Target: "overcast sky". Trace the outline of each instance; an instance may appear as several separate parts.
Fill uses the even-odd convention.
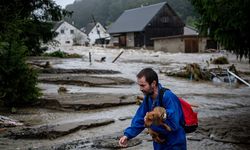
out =
[[[61,8],[65,8],[66,5],[71,4],[75,1],[73,0],[52,0],[56,2],[55,3],[61,6],[63,7]]]

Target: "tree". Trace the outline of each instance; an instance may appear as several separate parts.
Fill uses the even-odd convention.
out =
[[[197,26],[200,32],[201,33],[209,36],[216,40],[226,48],[227,50],[232,51],[241,59],[244,56],[248,58],[250,64],[250,51],[249,53],[250,45],[250,34],[249,30],[250,20],[249,10],[250,0],[190,0],[193,5],[195,9],[200,15]]]
[[[38,88],[36,87],[37,83],[37,76],[36,72],[29,67],[26,62],[26,56],[32,54],[37,54],[41,53],[40,43],[49,41],[55,33],[51,32],[52,27],[52,23],[47,23],[49,22],[61,20],[63,16],[68,14],[68,12],[62,9],[51,0],[0,0],[0,18],[1,16],[0,23],[0,92],[1,100],[4,101],[5,106],[11,107],[16,106],[21,106],[33,103],[39,97],[40,93]]]
[[[43,52],[40,46],[41,42],[45,43],[52,39],[55,33],[51,31],[53,25],[52,21],[58,21],[62,19],[66,15],[70,15],[71,13],[65,10],[61,9],[61,7],[55,4],[55,2],[51,0],[1,0],[0,3],[0,27],[1,31],[0,32],[0,36],[7,35],[11,35],[10,33],[14,34],[18,33],[22,39],[25,45],[27,46],[29,55],[38,55]]]
[[[32,103],[36,101],[37,99],[41,94],[36,86],[37,82],[37,74],[33,69],[29,68],[25,61],[26,60],[26,56],[27,48],[21,41],[16,39],[8,42],[1,42],[0,45],[0,90],[3,94],[4,95],[1,99],[3,100],[5,106],[9,107],[20,106]]]

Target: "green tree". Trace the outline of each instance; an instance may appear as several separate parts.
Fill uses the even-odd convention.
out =
[[[249,0],[190,0],[193,5],[195,9],[200,15],[198,22],[197,27],[203,35],[207,35],[213,38],[223,45],[227,50],[235,52],[235,53],[240,59],[244,56],[248,58],[250,64],[250,51],[249,53],[250,45],[250,34],[249,30],[250,20],[249,10],[250,2]]]
[[[39,55],[44,51],[40,48],[41,42],[45,43],[52,39],[55,33],[51,31],[53,26],[52,21],[58,21],[62,19],[66,15],[70,15],[71,13],[65,10],[64,10],[53,1],[51,0],[0,0],[0,12],[1,10],[0,17],[0,36],[7,35],[12,35],[9,33],[18,33],[25,45],[27,46],[29,55]]]
[[[27,48],[21,41],[16,38],[15,39],[8,42],[1,42],[0,45],[0,91],[3,93],[4,97],[0,99],[4,101],[4,105],[8,107],[21,106],[35,102],[40,94],[39,90],[36,86],[37,82],[37,75],[35,71],[28,67],[28,66],[25,61],[26,61],[26,56]]]
[[[63,16],[68,14],[67,11],[63,10],[51,0],[0,0],[0,18],[0,73],[0,99],[4,102],[5,106],[10,107],[17,106],[21,106],[33,103],[39,97],[40,93],[38,88],[36,87],[37,83],[37,76],[36,72],[29,67],[26,63],[26,56],[30,54],[34,55],[36,54],[40,54],[41,52],[40,46],[41,42],[46,42],[53,38],[54,33],[50,31],[52,28],[52,24],[47,22],[57,21],[61,20]]]

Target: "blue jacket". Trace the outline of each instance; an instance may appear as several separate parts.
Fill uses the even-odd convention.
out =
[[[170,127],[172,131],[167,131],[164,127],[160,126],[152,125],[150,128],[155,131],[159,133],[164,137],[166,141],[162,144],[157,143],[153,142],[154,149],[157,150],[186,150],[186,137],[185,132],[181,124],[183,117],[182,108],[180,108],[180,106],[178,102],[178,97],[169,90],[166,90],[163,96],[162,103],[165,108],[166,108],[167,114],[167,118],[164,122]],[[128,137],[128,139],[131,139],[135,137],[139,134],[145,129],[144,124],[144,116],[147,114],[145,113],[151,111],[155,106],[159,106],[159,93],[154,103],[150,96],[147,104],[146,102],[146,96],[145,96],[142,104],[141,104],[132,120],[131,125],[131,126],[126,129],[124,133],[124,135]],[[162,88],[161,84],[158,85],[158,91]],[[148,106],[145,105],[148,104]]]

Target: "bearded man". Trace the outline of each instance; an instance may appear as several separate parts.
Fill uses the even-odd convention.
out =
[[[166,117],[161,118],[166,125],[170,127],[170,130],[166,130],[165,126],[153,124],[148,128],[154,132],[158,133],[163,142],[158,142],[153,140],[153,146],[155,150],[186,150],[186,134],[182,125],[183,119],[184,119],[182,109],[178,102],[179,100],[177,96],[169,90],[165,90],[163,94],[162,102],[163,106],[166,110],[166,114],[161,116],[166,116]],[[131,126],[124,130],[124,134],[119,141],[119,145],[122,147],[127,147],[128,141],[136,136],[142,132],[145,128],[145,117],[146,113],[152,111],[155,107],[160,106],[159,99],[159,93],[161,92],[162,86],[159,82],[157,73],[151,68],[145,68],[140,71],[137,75],[137,82],[141,90],[144,95],[144,99],[137,111],[131,122]]]

